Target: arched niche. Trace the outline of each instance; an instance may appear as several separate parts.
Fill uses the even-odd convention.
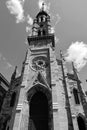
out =
[[[29,129],[38,130],[53,130],[53,119],[52,104],[52,96],[51,91],[47,88],[39,84],[38,84],[34,86],[28,91],[27,95],[27,99],[29,103],[29,109],[30,107],[29,114]]]
[[[85,117],[81,114],[80,113],[77,117],[77,121],[79,130],[87,130],[86,126],[86,122]]]

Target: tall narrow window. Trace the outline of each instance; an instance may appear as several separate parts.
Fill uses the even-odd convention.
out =
[[[41,32],[42,31],[38,30],[38,36],[41,36]]]
[[[43,35],[46,35],[46,33],[44,29],[43,30]]]
[[[13,92],[10,103],[10,106],[13,107],[15,103],[16,96],[16,92]]]
[[[77,89],[75,88],[74,87],[73,91],[75,102],[76,104],[80,104],[78,93]]]
[[[41,17],[41,22],[43,22],[43,17]]]

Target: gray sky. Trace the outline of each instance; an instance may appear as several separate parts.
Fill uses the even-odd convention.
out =
[[[67,52],[66,51],[72,42],[76,42],[77,41],[81,42],[82,41],[87,44],[87,0],[45,0],[48,4],[50,1],[50,7],[49,14],[50,12],[55,19],[52,21],[52,25],[54,25],[56,23],[56,19],[58,13],[60,17],[60,19],[56,26],[55,27],[55,34],[59,41],[57,42],[56,49],[57,56],[59,57],[59,52],[60,48],[63,52]],[[16,24],[16,19],[15,15],[11,14],[9,10],[6,6],[6,0],[1,0],[0,3],[0,71],[9,81],[15,65],[19,66],[18,67],[19,74],[21,71],[22,63],[24,59],[26,51],[27,46],[25,43],[28,34],[26,31],[27,22],[17,23]],[[25,0],[24,7],[24,15],[27,16],[28,14],[34,19],[39,10],[38,5],[38,0]],[[87,79],[87,64],[79,73],[81,79],[83,83],[83,87],[87,90],[85,79]]]

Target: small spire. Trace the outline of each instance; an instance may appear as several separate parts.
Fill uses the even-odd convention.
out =
[[[72,62],[72,67],[74,74],[76,77],[77,78],[78,77],[76,68],[75,67],[74,62]]]
[[[11,78],[11,80],[14,80],[16,76],[17,68],[17,66],[16,66]]]

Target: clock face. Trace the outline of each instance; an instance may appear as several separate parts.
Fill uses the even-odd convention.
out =
[[[31,63],[31,67],[35,70],[43,70],[47,68],[49,64],[47,58],[48,57],[42,56],[38,56],[33,58],[32,56]]]

